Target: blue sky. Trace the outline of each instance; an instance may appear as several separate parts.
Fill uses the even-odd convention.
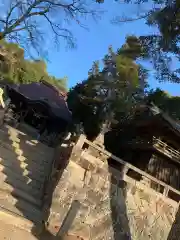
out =
[[[87,78],[87,74],[92,65],[93,61],[97,60],[101,60],[108,51],[108,46],[112,45],[114,50],[120,47],[125,41],[125,37],[128,35],[146,35],[146,34],[155,32],[158,30],[151,28],[147,27],[144,20],[133,22],[126,24],[113,25],[110,21],[114,15],[115,16],[120,15],[124,13],[122,12],[131,14],[135,13],[134,7],[130,4],[129,7],[117,3],[111,0],[106,0],[104,4],[99,7],[109,11],[102,15],[100,20],[97,22],[89,18],[82,22],[88,26],[89,30],[82,28],[76,23],[72,24],[70,27],[76,39],[77,44],[77,48],[73,50],[65,48],[65,44],[62,42],[60,47],[58,51],[54,49],[50,50],[48,68],[49,73],[58,77],[68,76],[68,86],[70,87],[83,80]],[[160,87],[167,91],[173,95],[180,96],[180,85],[169,83],[164,84],[157,83],[157,81],[150,77],[149,83],[151,87]],[[112,9],[107,9],[110,7]]]

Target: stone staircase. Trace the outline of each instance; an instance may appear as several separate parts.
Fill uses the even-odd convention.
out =
[[[0,218],[1,220],[5,219],[12,222],[12,224],[16,224],[20,227],[25,228],[30,231],[35,226],[41,226],[44,220],[43,203],[45,184],[50,173],[54,154],[54,149],[48,147],[31,138],[29,134],[28,135],[8,125],[5,125],[0,128]]]

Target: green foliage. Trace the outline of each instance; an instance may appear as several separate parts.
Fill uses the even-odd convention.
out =
[[[76,128],[81,122],[84,131],[88,138],[92,140],[94,136],[97,136],[100,130],[103,119],[102,120],[101,108],[103,105],[101,101],[96,100],[96,91],[91,90],[91,88],[88,84],[88,80],[78,84],[69,91],[67,101],[69,108],[72,112],[73,124],[74,122],[73,131],[77,132]],[[97,108],[97,111],[94,110]]]
[[[0,41],[1,49],[0,47],[0,52],[3,56],[3,61],[0,60],[0,70],[1,80],[4,80],[11,83],[26,83],[37,82],[43,79],[44,80],[54,85],[61,90],[66,90],[67,88],[67,80],[66,78],[58,79],[48,74],[46,64],[43,60],[33,60],[35,61],[25,59],[24,54],[24,49],[20,48],[18,44],[10,43],[8,43],[4,41]]]
[[[138,12],[138,16],[133,18],[131,13],[131,15],[126,14],[127,16],[118,17],[116,23],[120,22],[121,23],[131,22],[136,20],[145,19],[148,26],[153,26],[158,27],[159,33],[152,34],[143,36],[139,36],[140,44],[143,48],[143,52],[142,56],[149,60],[152,63],[155,70],[157,80],[162,81],[169,81],[173,82],[178,83],[180,82],[180,61],[179,63],[180,57],[180,1],[178,0],[124,0],[120,2],[122,3],[131,4],[131,8],[136,5],[140,10],[142,7],[142,13]],[[132,37],[128,44],[130,45],[134,45],[134,41]],[[145,2],[147,7],[150,8],[145,11],[144,6]],[[102,0],[96,1],[101,3],[105,2]],[[172,64],[173,61],[177,64]]]
[[[179,83],[180,75],[179,61],[180,51],[180,2],[179,0],[172,0],[171,2],[167,1],[158,1],[154,0],[155,4],[159,4],[157,8],[152,8],[147,15],[147,24],[151,26],[157,26],[161,34],[157,35],[142,36],[140,37],[141,43],[144,47],[145,54],[148,59],[152,59],[154,67],[156,70],[156,78],[161,81],[169,81]],[[176,61],[176,69],[171,68],[172,61]]]
[[[124,56],[129,58],[135,60],[143,55],[143,50],[141,44],[141,43],[137,37],[135,36],[128,36],[126,39],[126,43],[119,49],[118,50],[118,54],[120,55],[124,55]]]
[[[178,46],[177,45],[180,40],[180,13],[179,8],[180,10],[180,4],[179,0],[172,0],[171,3],[168,1],[164,1],[163,7],[161,7],[158,9],[154,9],[151,13],[148,18],[148,24],[158,26],[162,36],[162,48],[165,50],[175,51],[176,52]]]
[[[90,70],[88,79],[77,85],[69,91],[68,98],[68,104],[71,111],[72,111],[74,122],[83,124],[84,131],[91,139],[96,135],[97,135],[101,128],[103,123],[109,124],[115,119],[120,120],[129,118],[134,110],[134,108],[139,101],[141,101],[142,96],[141,95],[144,89],[141,89],[141,80],[146,86],[146,72],[141,65],[138,65],[135,61],[141,54],[141,49],[139,46],[138,39],[133,37],[128,37],[125,45],[124,45],[116,52],[113,51],[111,46],[107,55],[105,55],[104,62],[104,67],[102,71],[99,70],[99,64],[97,61],[93,63],[92,69]],[[129,44],[130,38],[134,40],[134,44]]]
[[[176,96],[172,96],[158,88],[154,91],[152,91],[149,93],[148,100],[152,101],[153,102],[161,109],[167,113],[174,118],[180,120],[180,97]]]

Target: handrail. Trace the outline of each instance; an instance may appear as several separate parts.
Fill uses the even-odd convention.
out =
[[[170,190],[175,193],[179,195],[180,195],[180,191],[176,190],[176,189],[152,176],[144,171],[143,171],[132,165],[126,162],[118,157],[117,157],[109,152],[105,150],[93,143],[86,139],[84,139],[84,143],[86,143],[97,150],[101,152],[107,156],[111,158],[125,166],[126,169],[130,169],[146,177],[156,183],[161,185],[165,188],[164,195],[168,196],[167,195],[167,194],[169,191]]]
[[[165,143],[159,139],[155,138],[153,139],[154,141],[154,146],[157,146],[158,145],[163,148],[163,149],[168,151],[172,154],[180,159],[180,152],[176,150],[169,146],[167,146],[169,145]]]
[[[139,138],[141,139],[136,139],[132,140],[129,142],[127,142],[131,144],[133,143],[143,145],[141,144],[146,144],[146,147],[148,143],[148,146],[152,146],[156,148],[157,149],[158,147],[162,149],[160,150],[166,151],[170,153],[171,153],[172,156],[180,160],[180,152],[169,146],[169,145],[157,138],[153,137],[153,141],[151,144],[151,142],[147,140],[145,141],[146,140]]]

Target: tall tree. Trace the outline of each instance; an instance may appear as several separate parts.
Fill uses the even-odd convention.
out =
[[[77,85],[69,92],[68,102],[76,122],[82,122],[84,127],[85,132],[88,135],[93,135],[96,131],[96,135],[101,128],[103,123],[111,123],[115,119],[119,121],[123,119],[124,120],[130,117],[136,105],[141,99],[143,97],[143,93],[146,81],[145,76],[140,70],[142,67],[135,62],[135,61],[141,53],[141,49],[138,44],[138,40],[136,37],[136,45],[127,47],[129,40],[133,38],[135,43],[135,39],[133,36],[127,38],[126,44],[120,48],[117,52],[114,52],[110,46],[108,54],[104,57],[104,67],[102,71],[92,71],[92,69],[96,69],[97,64],[94,64],[90,72],[88,79]],[[137,49],[139,49],[139,54],[137,54]],[[143,79],[144,83],[140,84]]]
[[[137,6],[143,11],[137,16],[133,17],[131,12],[129,12],[124,16],[120,16],[115,18],[115,23],[127,23],[138,20],[142,19],[146,19],[146,24],[149,26],[153,26],[158,27],[159,33],[152,34],[143,36],[140,36],[141,43],[144,48],[144,57],[152,62],[153,66],[156,71],[156,78],[161,81],[169,81],[179,83],[180,81],[180,25],[180,0],[124,0],[120,2],[122,3],[131,4],[131,9],[133,6]],[[148,1],[148,6],[147,10],[144,10],[144,6]],[[105,2],[100,0],[101,1],[96,1],[100,3]]]
[[[26,1],[22,0],[0,0],[0,40],[5,38],[18,43],[22,46],[28,47],[30,46],[36,49],[38,53],[42,53],[42,46],[44,46],[48,35],[48,40],[50,39],[52,34],[52,40],[58,43],[60,38],[64,38],[70,46],[74,46],[74,39],[72,33],[69,29],[64,26],[71,21],[74,21],[82,27],[81,18],[90,15],[95,18],[97,12],[92,8],[91,8],[90,4],[83,0],[73,0],[69,1],[55,0],[30,0]]]

